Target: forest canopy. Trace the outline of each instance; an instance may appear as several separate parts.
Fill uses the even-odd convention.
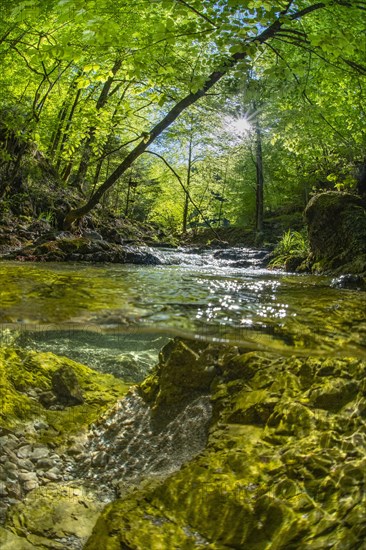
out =
[[[362,0],[260,2],[256,0],[134,0],[31,0],[4,4],[0,28],[1,87],[0,156],[0,196],[5,200],[38,184],[36,174],[20,177],[25,153],[47,160],[61,190],[78,191],[80,200],[66,216],[66,227],[89,212],[102,201],[122,216],[155,222],[174,231],[210,222],[214,225],[256,223],[258,229],[264,212],[287,206],[303,208],[314,190],[331,189],[365,192],[366,168],[365,82],[366,78],[366,3]]]

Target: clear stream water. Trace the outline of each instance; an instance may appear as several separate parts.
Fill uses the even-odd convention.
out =
[[[261,268],[261,254],[251,249],[236,249],[199,252],[160,249],[155,252],[163,264],[155,266],[121,265],[59,264],[0,263],[0,321],[3,341],[16,339],[19,345],[65,355],[99,369],[132,381],[140,381],[156,359],[159,350],[169,337],[179,335],[216,341],[237,343],[246,348],[273,351],[283,354],[317,354],[366,356],[366,292],[333,288],[329,277],[290,274]]]

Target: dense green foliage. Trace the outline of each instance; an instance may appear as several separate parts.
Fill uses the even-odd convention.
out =
[[[1,97],[0,148],[0,195],[6,203],[13,195],[46,194],[51,183],[37,173],[37,161],[47,165],[54,188],[84,197],[69,222],[87,213],[101,200],[119,214],[140,220],[155,221],[169,229],[180,230],[185,216],[188,227],[205,223],[251,225],[255,215],[256,143],[260,127],[265,186],[265,204],[268,212],[288,203],[304,207],[313,189],[355,189],[358,180],[362,192],[365,163],[365,36],[366,4],[362,1],[286,2],[281,0],[275,5],[255,0],[193,0],[129,1],[93,0],[14,1],[4,6],[0,25]],[[241,128],[235,121],[244,118],[252,123]]]

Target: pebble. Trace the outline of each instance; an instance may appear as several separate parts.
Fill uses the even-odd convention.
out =
[[[49,456],[49,449],[46,447],[38,447],[40,448],[36,448],[29,454],[29,458],[33,461],[36,461],[40,459],[45,458]]]
[[[23,470],[31,471],[34,469],[34,465],[31,460],[27,459],[19,459],[18,462],[18,467]]]
[[[5,448],[4,450],[6,454],[12,461],[16,463],[18,459],[17,455],[12,451],[9,449]]]
[[[23,482],[32,481],[30,480],[37,481],[37,473],[33,472],[24,472],[26,473],[20,472],[19,475],[19,480]]]
[[[39,443],[30,443],[23,434],[28,433],[33,437],[37,430],[41,430],[48,427],[41,419],[34,423],[35,430],[31,433],[28,429],[21,433],[18,427],[17,432],[4,434],[0,431],[0,525],[4,524],[8,507],[19,502],[31,491],[49,483],[63,480],[66,476],[66,468],[71,470],[74,462],[72,457],[65,453],[62,458],[55,450],[56,444],[46,445]],[[82,450],[82,446],[75,442],[78,448],[78,455]]]
[[[48,479],[51,481],[56,481],[61,480],[62,477],[60,473],[58,473],[58,474],[51,471],[49,471],[44,474],[44,478]]]
[[[55,463],[55,460],[51,458],[42,458],[37,461],[37,468],[41,468],[45,470],[49,470],[54,467]]]
[[[49,425],[46,423],[40,420],[39,420],[35,422],[34,421],[34,426],[35,430],[39,431],[40,430],[44,430],[48,429]]]
[[[7,472],[6,473],[6,479],[13,480],[17,480],[19,475],[18,471],[16,470],[11,470]]]
[[[12,484],[8,484],[7,489],[9,498],[21,499],[22,493],[21,487],[19,483],[14,483]]]
[[[32,446],[30,445],[26,445],[18,449],[16,453],[17,457],[22,458],[29,458],[32,452]]]
[[[32,480],[28,481],[26,481],[23,485],[24,490],[27,492],[28,492],[35,489],[39,487],[38,481]]]
[[[82,445],[73,445],[67,450],[67,454],[69,455],[73,455],[74,456],[78,455],[82,453],[84,449]]]
[[[18,446],[18,443],[17,438],[12,438],[8,436],[2,436],[4,437],[0,437],[0,448],[4,449],[2,450],[8,449],[12,450]]]
[[[8,471],[15,470],[19,469],[18,468],[18,466],[14,463],[7,460],[3,464],[3,468]]]

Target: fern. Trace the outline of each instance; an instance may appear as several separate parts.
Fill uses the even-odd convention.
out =
[[[296,231],[287,230],[284,234],[274,250],[272,259],[269,264],[272,267],[283,267],[294,257],[302,257],[305,259],[309,252],[309,245],[307,237],[300,232]]]

